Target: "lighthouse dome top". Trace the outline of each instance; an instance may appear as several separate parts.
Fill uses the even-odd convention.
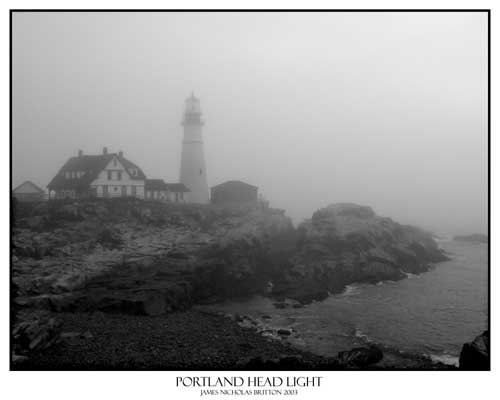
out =
[[[197,97],[194,96],[194,93],[190,93],[192,94],[185,100],[185,113],[194,114],[201,114],[201,110],[200,101]]]

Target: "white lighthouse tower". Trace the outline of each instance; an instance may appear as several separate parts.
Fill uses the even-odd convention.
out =
[[[184,184],[190,191],[189,196],[189,201],[193,203],[199,203],[204,204],[209,202],[209,193],[206,175],[206,170],[204,156],[202,134],[202,125],[200,101],[192,94],[186,100],[184,114],[182,124],[184,128],[184,133],[182,149],[180,175],[180,182]]]

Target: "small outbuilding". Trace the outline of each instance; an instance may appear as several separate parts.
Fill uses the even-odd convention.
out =
[[[15,188],[12,193],[13,197],[21,201],[39,201],[45,199],[45,194],[44,190],[39,187],[31,181],[25,181],[20,185]]]
[[[239,181],[227,181],[211,188],[211,202],[214,204],[243,203],[256,203],[258,199],[258,187]]]
[[[187,202],[187,197],[189,190],[181,183],[166,183],[161,179],[146,179],[145,184],[145,189],[146,199],[155,200],[166,202]]]

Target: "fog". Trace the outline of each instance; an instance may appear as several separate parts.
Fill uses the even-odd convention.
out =
[[[257,186],[273,207],[283,208],[298,223],[320,207],[337,202],[352,202],[370,206],[381,215],[443,233],[487,232],[487,14],[481,13],[17,13],[13,15],[12,72],[12,187],[28,179],[44,188],[67,159],[81,149],[87,154],[99,154],[106,145],[111,152],[123,150],[126,157],[140,166],[149,178],[162,178],[173,183],[179,179],[182,132],[181,119],[184,100],[193,90],[203,108],[205,153],[209,187],[234,178]]]

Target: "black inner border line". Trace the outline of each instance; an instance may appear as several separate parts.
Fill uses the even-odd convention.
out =
[[[487,192],[488,228],[488,329],[490,338],[489,361],[489,370],[491,371],[491,234],[491,9],[9,9],[9,154],[10,158],[9,169],[10,174],[9,181],[9,225],[10,229],[9,244],[9,364],[9,371],[15,371],[12,358],[13,342],[12,333],[14,316],[12,310],[13,296],[11,288],[12,278],[12,241],[13,227],[12,190],[12,24],[12,18],[14,13],[101,13],[157,13],[161,12],[178,13],[263,13],[370,13],[487,13],[487,84],[488,88],[487,101],[488,150],[487,161],[488,187]],[[383,369],[373,369],[340,370],[360,372],[373,370],[382,371],[442,371],[433,369],[417,369],[405,368]],[[85,369],[84,371],[142,371],[137,369],[99,369]],[[178,371],[178,369],[146,369],[150,371]],[[77,368],[67,368],[63,369],[49,369],[53,371],[66,370],[83,371]],[[214,369],[208,371],[230,371],[222,369]],[[188,369],[185,371],[196,371],[199,369]],[[331,370],[316,370],[327,372]],[[468,371],[464,368],[459,371]]]

